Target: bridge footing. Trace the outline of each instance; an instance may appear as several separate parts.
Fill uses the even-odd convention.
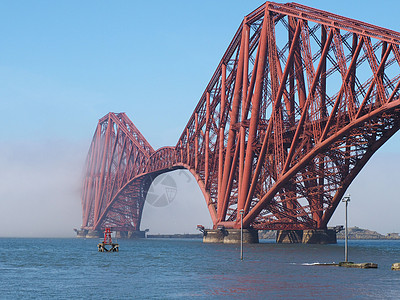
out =
[[[88,230],[87,232],[86,230],[86,235],[83,237],[88,238],[102,238],[104,236],[103,231],[99,230]]]
[[[116,238],[131,239],[141,238],[145,238],[145,231],[116,231],[115,236]]]
[[[136,238],[145,238],[145,231],[115,231],[115,238],[135,239]],[[99,230],[88,230],[82,229],[80,230],[74,229],[77,234],[78,239],[79,238],[102,238],[103,236],[103,231]]]
[[[336,235],[336,231],[333,229],[315,229],[311,230],[278,230],[276,236],[276,243],[293,243],[314,244],[336,244],[337,242]]]
[[[241,239],[241,229],[227,229],[204,229],[203,236],[203,243],[216,243],[235,244],[240,243]],[[250,229],[243,229],[243,243],[259,243],[258,234],[258,230]]]

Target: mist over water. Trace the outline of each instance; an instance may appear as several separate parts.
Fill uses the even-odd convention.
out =
[[[0,226],[4,229],[0,235],[4,237],[75,237],[73,229],[81,227],[81,194],[83,169],[90,141],[73,141],[49,139],[40,141],[9,142],[0,144],[0,212]],[[355,180],[348,190],[351,195],[349,206],[349,226],[357,226],[377,231],[383,234],[400,231],[400,220],[397,215],[400,210],[400,203],[397,190],[397,179],[400,175],[400,161],[397,153],[383,150],[376,153]],[[149,191],[150,198],[145,203],[141,225],[141,230],[150,229],[150,234],[197,233],[196,226],[200,224],[208,228],[212,226],[211,219],[202,194],[194,177],[186,170],[177,170],[158,176]],[[339,204],[328,226],[344,224],[344,205]],[[397,144],[397,139],[387,143]],[[158,205],[153,201],[161,201]]]
[[[83,169],[90,141],[75,142],[63,140],[48,139],[44,141],[24,141],[5,144],[0,145],[0,163],[1,167],[0,178],[0,225],[2,229],[0,237],[72,237],[76,235],[72,228],[80,228],[82,219],[81,196]],[[152,193],[150,200],[167,195],[169,186],[162,183],[167,178],[174,186],[173,194],[168,194],[169,202],[158,205],[146,201],[144,208],[141,229],[150,229],[150,234],[165,233],[198,233],[195,227],[199,224],[209,227],[213,226],[204,199],[195,179],[191,173],[185,170],[179,170],[158,176],[151,188]]]
[[[35,141],[15,142],[0,146],[0,163],[1,167],[0,178],[0,225],[2,229],[1,236],[17,237],[71,237],[75,235],[73,229],[81,226],[81,202],[80,197],[83,165],[86,154],[86,143],[73,142],[60,140],[48,140],[43,142]]]

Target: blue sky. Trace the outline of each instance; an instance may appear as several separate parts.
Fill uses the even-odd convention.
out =
[[[0,185],[0,226],[14,224],[13,235],[40,235],[46,228],[55,227],[46,234],[52,236],[69,236],[71,227],[80,227],[80,208],[79,189],[82,166],[98,119],[110,111],[126,113],[154,148],[175,144],[228,45],[244,16],[261,5],[263,1],[210,1],[0,1],[0,87],[1,119],[0,144],[2,170],[0,178],[4,184]],[[354,225],[367,226],[383,232],[400,231],[400,224],[384,220],[385,210],[377,218],[376,197],[388,199],[379,201],[399,210],[394,180],[400,155],[400,137],[396,136],[378,152],[361,176],[350,189],[354,197],[362,195],[364,203],[359,202]],[[400,4],[392,1],[297,1],[303,4],[399,31],[398,14]],[[181,198],[185,198],[192,187],[181,187]],[[371,190],[365,194],[365,181],[373,189],[379,193],[374,197]],[[205,224],[209,222],[206,208],[201,214]],[[343,223],[340,211],[334,218],[335,223]]]

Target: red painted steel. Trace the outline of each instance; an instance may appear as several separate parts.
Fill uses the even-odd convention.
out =
[[[112,228],[106,227],[104,232],[104,236],[103,243],[106,244],[110,245],[112,244],[111,229]]]
[[[148,188],[157,175],[177,168],[186,168],[195,176],[203,193],[215,228],[220,225],[230,228],[240,228],[239,210],[244,209],[244,226],[259,229],[308,229],[325,228],[347,188],[370,158],[400,127],[400,101],[399,97],[400,77],[400,33],[294,3],[282,4],[267,2],[245,17],[211,79],[175,147],[164,147],[155,152],[125,114],[110,113],[99,121],[88,155],[82,200],[84,229],[99,229],[108,225],[117,230],[139,230],[141,215]]]

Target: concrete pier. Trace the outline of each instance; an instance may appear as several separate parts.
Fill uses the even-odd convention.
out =
[[[74,229],[77,235],[77,238],[100,238],[103,236],[103,232],[101,231],[96,231],[83,229],[77,230],[79,229]]]
[[[88,230],[86,234],[85,238],[102,238],[103,236],[103,231],[97,230]]]
[[[278,243],[292,243],[315,244],[336,244],[337,242],[335,229],[317,229],[313,230],[277,230],[276,241]]]
[[[289,244],[294,243],[301,243],[302,241],[303,235],[303,231],[301,230],[277,230],[276,235],[276,243],[285,243]]]
[[[203,236],[203,243],[219,243],[232,244],[236,244],[240,243],[241,239],[241,229],[228,229],[224,228],[222,229],[204,229]],[[259,243],[258,234],[258,230],[250,229],[243,229],[243,243]]]
[[[115,237],[125,239],[123,238],[130,239],[141,238],[145,238],[145,231],[115,231]],[[102,238],[103,236],[103,231],[99,230],[94,231],[92,230],[80,230],[74,229],[77,234],[78,239],[79,238]]]
[[[115,233],[115,237],[117,238],[128,239],[145,238],[145,231],[116,231]]]
[[[82,230],[84,229],[78,230],[79,229],[74,229],[75,233],[76,231],[77,237],[78,238],[86,238],[86,234],[88,233],[88,230]]]

